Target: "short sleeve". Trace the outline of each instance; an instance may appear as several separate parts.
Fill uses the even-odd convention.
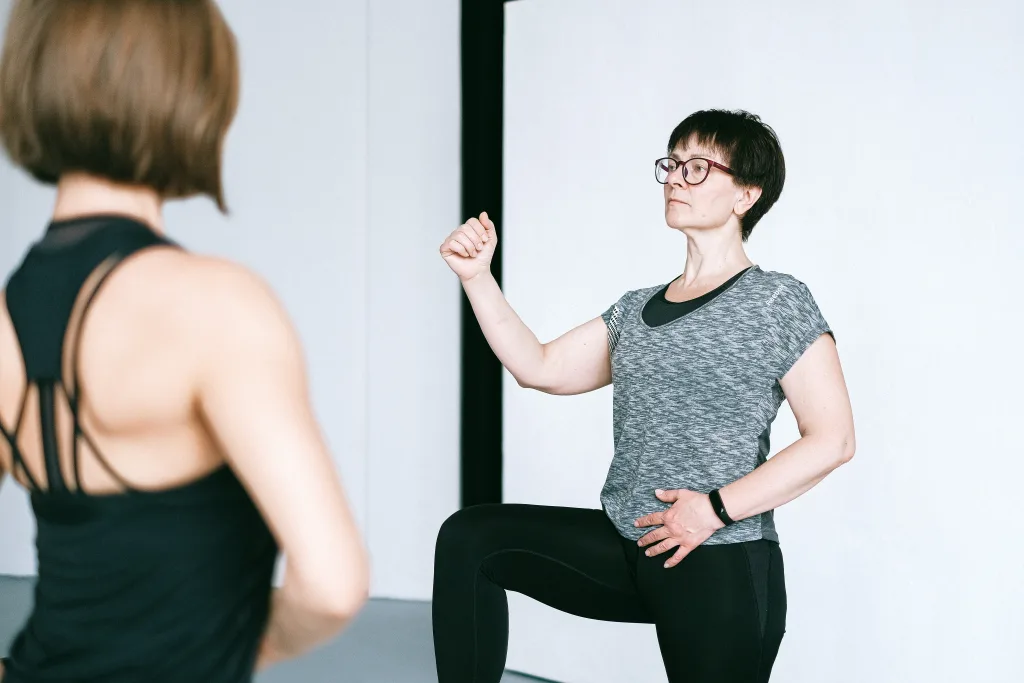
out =
[[[766,355],[770,362],[772,375],[776,379],[782,379],[810,346],[824,334],[834,335],[807,286],[801,282],[794,279],[781,283],[779,288],[772,297],[768,318],[768,329],[765,339]]]
[[[623,327],[625,307],[625,295],[607,309],[601,316],[605,323],[608,331],[607,333],[609,353],[613,353],[617,345]]]

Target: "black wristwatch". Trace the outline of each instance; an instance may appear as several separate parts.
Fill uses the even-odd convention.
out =
[[[710,501],[715,512],[719,519],[727,526],[734,524],[736,521],[731,518],[726,510],[718,489],[714,489],[708,494]]]

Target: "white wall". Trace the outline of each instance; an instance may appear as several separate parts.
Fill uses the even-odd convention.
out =
[[[1019,216],[1024,138],[1019,125],[1024,58],[1019,39],[1024,13],[1018,2],[943,3],[878,0],[849,4],[575,0],[527,0],[506,5],[506,99],[504,288],[516,311],[545,340],[603,312],[623,291],[669,281],[683,269],[686,239],[664,227],[660,186],[653,180],[653,159],[663,155],[670,130],[690,112],[707,107],[745,108],[760,114],[779,132],[789,167],[783,198],[754,231],[748,251],[763,268],[793,273],[808,284],[836,332],[855,410],[860,453],[852,463],[777,514],[789,587],[788,631],[772,679],[789,682],[1020,681],[1018,646],[1024,640],[1020,500],[1023,448],[1011,429],[1024,409],[1018,269],[1024,252]],[[521,389],[505,377],[505,501],[595,507],[612,452],[610,388],[582,397],[554,398]],[[654,627],[592,622],[566,615],[512,594],[509,667],[567,683],[664,682]],[[784,406],[773,433],[774,453],[798,438],[790,411]]]
[[[459,0],[371,0],[369,21],[370,59],[369,105],[368,330],[369,481],[367,503],[376,595],[414,599],[431,599],[434,547],[439,526],[459,505],[460,288],[437,252],[443,237],[460,224],[460,155]]]
[[[305,343],[315,406],[372,553],[374,595],[429,599],[434,537],[443,519],[458,507],[458,431],[442,428],[458,410],[458,292],[431,244],[458,222],[458,3],[452,0],[427,5],[408,0],[333,0],[306,0],[300,14],[277,3],[224,0],[220,3],[239,39],[243,66],[242,103],[228,146],[226,174],[231,216],[224,220],[209,202],[197,200],[168,206],[169,233],[195,250],[222,254],[245,263],[267,277],[290,312]],[[0,164],[0,266],[7,273],[46,222],[53,193],[33,184],[4,159]],[[34,574],[31,519],[24,494],[9,482],[0,497],[0,574]],[[5,21],[10,0],[0,0]]]

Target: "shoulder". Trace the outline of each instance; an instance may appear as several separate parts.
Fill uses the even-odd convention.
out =
[[[667,283],[663,283],[655,285],[643,287],[629,290],[622,294],[615,304],[623,308],[630,308],[643,305],[647,300],[661,289],[665,287]]]
[[[213,305],[234,304],[241,304],[271,296],[271,290],[265,279],[254,270],[236,262],[220,257],[205,255],[189,254],[179,265],[182,270],[183,280],[191,295],[200,294]]]
[[[827,333],[831,334],[831,328],[809,287],[803,280],[791,274],[762,270],[763,290],[767,296],[764,307],[769,323],[766,328],[768,334],[779,349],[801,351],[812,341],[822,334]],[[789,361],[796,361],[794,356]]]
[[[601,316],[607,326],[615,333],[620,329],[626,319],[632,317],[636,311],[643,307],[646,302],[658,291],[666,285],[662,284],[627,291],[623,294],[604,311]]]
[[[266,334],[278,329],[286,323],[284,308],[267,281],[255,271],[238,263],[219,257],[193,254],[181,264],[183,270],[181,300],[193,313],[193,321],[204,330],[214,330],[229,337],[245,337],[251,334]]]
[[[161,321],[159,327],[173,326],[177,337],[194,337],[203,344],[215,343],[218,336],[234,338],[262,335],[280,329],[285,320],[284,310],[265,279],[250,268],[224,258],[172,248],[148,250],[124,266],[112,291],[111,304],[124,311],[135,311],[140,322],[156,317]]]
[[[256,302],[271,295],[271,291],[264,279],[251,269],[221,257],[201,254],[172,247],[161,246],[136,255],[130,262],[123,265],[117,275],[124,283],[120,289],[146,299],[156,299],[165,304],[180,303],[197,312],[205,310]]]
[[[762,288],[767,289],[773,292],[789,291],[800,288],[805,286],[804,282],[792,274],[783,272],[757,268],[750,273],[750,281],[755,283]]]
[[[754,289],[759,297],[763,299],[767,308],[773,308],[780,303],[807,301],[813,302],[813,297],[806,283],[794,275],[789,273],[758,269],[749,274],[748,285]]]

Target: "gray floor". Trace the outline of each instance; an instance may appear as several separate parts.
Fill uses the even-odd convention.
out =
[[[343,680],[347,683],[437,683],[431,637],[430,608],[428,603],[381,600],[372,600],[354,624],[336,641],[302,659],[281,664],[255,679],[259,683],[325,683]],[[0,577],[0,654],[5,654],[10,641],[23,622],[31,607],[32,580]],[[501,683],[536,683],[537,679],[506,672]]]

